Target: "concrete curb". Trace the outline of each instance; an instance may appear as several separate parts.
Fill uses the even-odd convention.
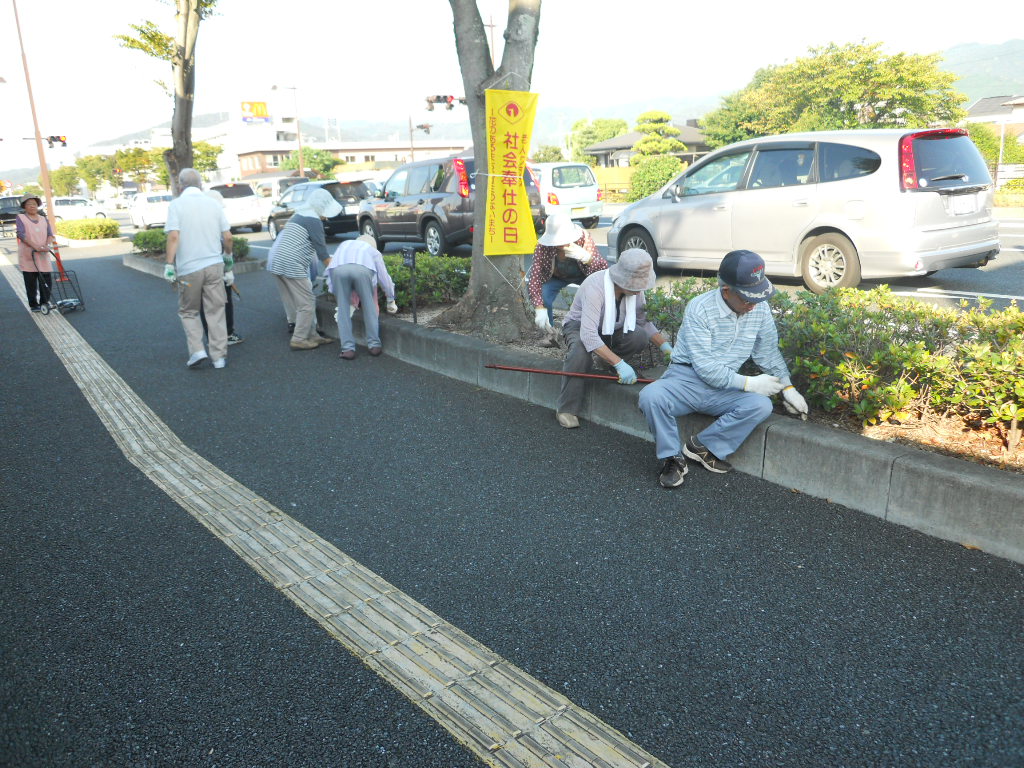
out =
[[[127,253],[122,256],[122,264],[133,269],[162,278],[164,271],[164,263],[137,253]],[[233,268],[236,275],[263,270],[266,264],[265,260],[248,258],[242,261],[236,261]],[[333,315],[331,321],[333,325]]]
[[[59,247],[76,248],[107,246],[117,243],[123,240],[121,236],[113,238],[96,239],[86,240],[72,239],[57,235],[56,237]]]
[[[840,430],[774,415],[758,427],[730,460],[739,471],[932,535],[1024,564],[1024,477],[914,448],[874,440]],[[403,361],[430,369],[471,384],[553,409],[556,401],[560,378],[552,375],[493,370],[483,367],[488,363],[550,370],[560,367],[557,360],[495,345],[473,338],[382,316],[381,333],[385,353]],[[645,421],[637,405],[638,387],[590,386],[580,416],[585,420],[651,441]],[[333,302],[319,300],[316,318],[323,330],[337,335]],[[680,418],[680,431],[683,439],[702,430],[711,417],[696,415]],[[357,337],[363,333],[359,313],[353,319]],[[648,376],[655,379],[662,371],[655,368]]]

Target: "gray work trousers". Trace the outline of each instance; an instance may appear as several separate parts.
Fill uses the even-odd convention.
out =
[[[294,317],[295,327],[290,341],[303,341],[317,338],[315,310],[316,306],[316,300],[312,290],[311,282],[308,277],[298,278],[285,277],[275,273],[276,281],[281,299],[288,317]]]
[[[563,337],[568,346],[568,351],[562,367],[563,372],[588,373],[593,370],[592,353],[586,350],[580,338],[580,323],[576,321],[567,321],[562,328]],[[650,343],[649,337],[645,331],[638,329],[626,334],[618,328],[611,337],[601,336],[604,343],[619,357],[625,358],[643,351]],[[585,391],[586,379],[581,377],[563,376],[556,411],[579,416]]]
[[[227,333],[224,310],[226,301],[223,264],[221,263],[184,275],[180,275],[178,282],[179,316],[185,332],[188,350],[190,356],[204,349],[203,340],[204,331],[199,310],[204,309],[207,320],[209,355],[212,360],[226,359],[227,349]]]
[[[381,341],[379,335],[379,316],[373,280],[374,272],[369,268],[359,264],[343,264],[333,268],[331,272],[332,290],[338,302],[337,322],[342,351],[356,349],[349,309],[352,291],[359,296],[367,344],[368,348],[381,347]]]

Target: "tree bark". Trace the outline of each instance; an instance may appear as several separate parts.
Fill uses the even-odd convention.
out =
[[[541,0],[510,0],[502,60],[496,72],[492,67],[486,31],[475,0],[450,0],[453,13],[455,38],[469,115],[475,157],[474,226],[472,265],[468,290],[460,301],[437,318],[437,323],[476,331],[497,342],[511,342],[535,333],[523,286],[523,256],[484,257],[483,252],[488,176],[486,131],[485,90],[489,88],[529,91],[538,35]]]
[[[172,192],[175,196],[180,193],[178,177],[181,170],[193,165],[192,123],[195,85],[195,46],[201,17],[199,0],[175,0],[177,29],[172,63],[174,86],[174,111],[172,121],[172,147],[164,152],[164,158],[167,165]]]

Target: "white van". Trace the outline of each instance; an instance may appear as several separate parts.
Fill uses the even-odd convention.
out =
[[[222,184],[213,185],[209,189],[218,192],[222,197],[224,207],[232,232],[239,228],[248,227],[254,232],[261,231],[265,214],[265,209],[264,205],[251,186],[243,182],[231,182]]]
[[[537,180],[546,217],[558,212],[564,213],[587,229],[597,227],[603,209],[602,193],[591,168],[584,163],[560,162],[529,164]]]

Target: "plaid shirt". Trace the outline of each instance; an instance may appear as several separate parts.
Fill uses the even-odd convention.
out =
[[[719,389],[743,389],[745,377],[736,372],[751,357],[764,371],[781,379],[784,385],[790,385],[790,373],[779,349],[777,329],[767,302],[759,302],[746,314],[738,315],[731,310],[721,295],[720,289],[716,288],[691,300],[687,305],[671,358],[673,363],[690,364],[701,379],[710,386]]]

